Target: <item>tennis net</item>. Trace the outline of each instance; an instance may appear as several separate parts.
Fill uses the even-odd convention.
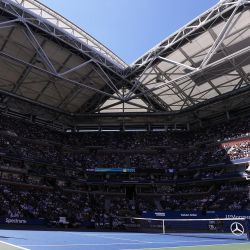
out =
[[[180,235],[190,237],[194,237],[223,238],[239,240],[250,240],[250,229],[249,220],[242,218],[220,218],[198,219],[169,219],[147,218],[142,218],[135,217],[131,218],[123,218],[123,223],[127,230],[136,229],[136,231],[146,232],[151,233],[158,233],[176,235]]]

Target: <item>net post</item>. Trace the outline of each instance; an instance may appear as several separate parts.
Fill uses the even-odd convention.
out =
[[[162,222],[163,230],[163,234],[165,234],[165,220],[163,218]]]

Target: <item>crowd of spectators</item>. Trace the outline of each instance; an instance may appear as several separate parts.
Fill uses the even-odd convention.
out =
[[[183,181],[209,180],[222,177],[233,173],[233,170],[227,170],[227,164],[231,164],[234,160],[243,159],[247,161],[250,156],[250,119],[237,120],[192,131],[145,132],[67,133],[53,130],[30,122],[8,117],[0,116],[0,178],[5,184],[0,185],[0,217],[37,219],[42,218],[51,225],[61,217],[66,217],[68,222],[74,225],[84,224],[88,226],[103,227],[120,227],[119,218],[140,215],[142,211],[153,210],[187,210],[222,209],[237,210],[247,208],[250,202],[249,186],[245,184],[221,184],[217,186],[201,185],[193,185],[189,187],[176,183]],[[143,170],[164,170],[166,174],[130,175],[106,175],[88,174],[88,170],[99,168],[133,168]],[[130,183],[141,182],[147,183],[150,188],[140,187],[140,197],[136,196],[132,199],[127,198],[124,186],[108,186],[113,181]],[[87,185],[86,181],[104,183],[104,185]],[[113,192],[122,194],[111,198],[108,194]],[[162,182],[169,182],[169,185],[157,185]],[[210,167],[216,164],[223,167],[216,168]],[[143,193],[153,194],[143,198]],[[250,176],[250,169],[244,173]],[[20,186],[11,186],[12,182]]]
[[[206,165],[216,163],[230,163],[230,161],[250,157],[250,138],[248,138],[250,131],[250,124],[249,119],[245,119],[233,121],[193,131],[144,132],[126,132],[66,133],[55,131],[45,127],[13,118],[1,116],[0,121],[0,149],[1,153],[42,162],[46,162],[63,165],[79,166],[83,169],[102,167],[143,168],[180,168]]]
[[[249,195],[249,191],[239,192],[234,192],[232,191],[227,193],[223,192],[218,194],[214,192],[210,193],[212,194],[201,195],[197,197],[192,195],[192,198],[182,195],[186,193],[184,193],[180,196],[175,196],[175,197],[168,195],[162,196],[160,203],[163,209],[163,210],[186,211],[201,211],[208,210],[212,211],[217,210],[243,210],[249,208],[250,199]],[[194,190],[196,192],[200,189],[198,188]]]
[[[0,199],[1,203],[0,212],[0,216],[12,218],[40,219],[44,219],[48,224],[59,220],[60,217],[66,217],[68,222],[72,224],[79,223],[84,223],[86,224],[98,220],[104,213],[104,203],[105,201],[103,196],[91,196],[86,193],[74,192],[63,192],[60,190],[50,190],[46,189],[42,190],[38,189],[25,189],[14,187],[7,185],[0,185]]]
[[[72,148],[65,148],[62,146],[51,144],[38,143],[34,141],[21,140],[19,138],[0,135],[0,153],[12,156],[42,162],[46,162],[52,164],[81,167],[84,171],[84,169],[100,167],[123,168],[161,168],[165,169],[172,168],[178,169],[188,167],[194,167],[203,166],[216,163],[230,163],[232,160],[248,158],[250,157],[250,139],[246,139],[244,142],[235,144],[228,146],[223,144],[221,145],[201,147],[184,151],[168,150],[154,150],[153,153],[146,150],[138,152],[130,151],[131,150],[121,152],[115,151],[100,152],[97,150],[90,149],[80,150],[75,150]]]
[[[233,210],[246,209],[250,202],[250,197],[249,184],[232,184],[220,185],[211,191],[205,186],[201,187],[193,186],[185,190],[185,187],[162,187],[157,190],[163,194],[160,201],[161,207],[157,206],[157,197],[146,198],[138,197],[132,200],[125,197],[117,196],[115,197],[111,196],[99,195],[89,192],[66,191],[62,189],[50,189],[46,188],[42,189],[32,188],[27,189],[23,187],[6,185],[1,184],[0,187],[0,200],[1,204],[0,211],[0,217],[15,218],[23,219],[23,218],[32,220],[41,219],[48,225],[54,225],[62,217],[66,218],[67,223],[73,226],[83,225],[87,227],[106,228],[122,226],[118,223],[125,217],[132,217],[140,215],[144,211],[161,211],[172,210],[176,211],[180,210],[185,211],[222,210],[226,207],[229,210]]]

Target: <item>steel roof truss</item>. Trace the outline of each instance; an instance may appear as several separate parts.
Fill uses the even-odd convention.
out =
[[[50,77],[49,81],[47,83],[43,88],[35,99],[36,101],[40,99],[39,98],[43,95],[47,88],[52,82],[53,84],[53,77]],[[70,59],[72,55],[70,54],[69,54],[62,64],[58,69],[57,71],[58,73],[64,68],[66,64]]]
[[[250,82],[250,79],[242,68],[243,67],[241,67],[237,65],[235,65],[233,58],[229,60],[237,73],[238,73],[239,76],[243,78],[245,82]],[[224,41],[222,41],[221,45],[223,54],[228,57],[227,48],[224,43]],[[209,31],[213,39],[216,40],[217,36],[215,32],[212,30]]]
[[[202,69],[195,70],[188,73],[187,74],[175,79],[163,83],[158,86],[147,90],[138,94],[136,94],[133,96],[134,98],[143,95],[148,94],[146,93],[151,92],[162,88],[175,81],[181,80],[191,76],[196,73],[201,72],[206,69],[213,67],[222,63],[227,60],[231,60],[230,59],[241,55],[250,51],[250,46],[249,46],[245,48],[219,60],[215,62],[208,64]],[[132,99],[131,98],[131,97],[127,99],[128,100]]]
[[[122,94],[111,79],[99,64],[100,63],[96,63],[96,65],[101,71],[107,79],[106,79],[101,75],[99,71],[94,68],[95,72],[100,76],[103,81],[107,83],[107,84],[114,92],[115,93],[122,99],[124,99],[124,96],[123,98]]]
[[[130,74],[135,71],[136,71],[141,67],[146,64],[150,63],[156,56],[160,56],[162,54],[168,49],[169,49],[174,45],[179,42],[185,39],[190,35],[194,33],[205,25],[210,22],[214,21],[219,17],[220,17],[226,12],[236,8],[237,7],[245,3],[250,3],[250,0],[230,0],[230,2],[228,1],[223,2],[218,4],[213,8],[209,10],[193,21],[192,21],[183,28],[179,30],[171,36],[163,41],[158,45],[152,49],[136,61],[133,65],[134,66],[128,74]]]
[[[94,111],[94,112],[98,112],[114,107],[120,104],[124,104],[123,105],[127,103],[128,104],[132,105],[139,108],[145,109],[149,111],[149,110],[153,112],[157,111],[155,109],[150,107],[151,106],[144,106],[137,103],[131,102],[132,101],[126,102],[122,101],[118,101],[118,102],[113,103],[109,105],[99,108],[95,110]],[[124,110],[123,111],[124,113]]]
[[[61,76],[64,76],[68,74],[78,70],[85,67],[86,66],[90,63],[93,62],[93,59],[91,59],[79,65],[64,72],[58,74]]]
[[[39,55],[47,69],[51,71],[52,73],[57,74],[58,74],[54,66],[40,44],[31,30],[28,25],[24,22],[23,22],[26,28],[27,29],[23,29],[24,33],[29,41],[30,43],[34,48],[37,52],[38,56]]]
[[[8,34],[3,44],[0,49],[0,51],[3,51],[8,41],[15,29],[15,27],[13,27]]]
[[[29,66],[36,70],[46,74],[50,76],[64,81],[69,84],[71,84],[78,85],[79,87],[88,89],[98,93],[112,97],[114,96],[111,94],[95,88],[85,84],[66,78],[47,70],[41,68],[29,63],[17,58],[0,51],[0,56],[4,57],[10,60],[23,65]],[[121,100],[121,98],[119,97],[113,97],[119,100]]]
[[[167,58],[166,58],[159,56],[158,58],[162,60],[163,61],[165,61],[174,65],[179,66],[192,70],[196,70],[197,69],[188,65],[185,65],[185,64],[174,61]]]
[[[7,0],[0,0],[5,5],[5,9],[11,14],[17,17],[21,17],[24,21],[24,19],[31,24],[42,29],[47,33],[56,37],[67,43],[71,39],[70,44],[76,47],[84,53],[94,59],[97,59],[102,65],[119,74],[122,74],[123,70],[127,65],[119,58],[106,48],[106,47],[99,43],[92,37],[86,33],[81,30],[73,24],[58,14],[47,8],[43,4],[38,4],[34,1],[30,0],[22,1],[23,2],[18,1],[15,5],[13,1]],[[32,5],[36,11],[40,9],[41,16],[33,14],[32,8],[26,8],[24,4],[22,4],[27,2]],[[58,24],[52,25],[54,24],[49,23],[50,20],[51,19],[67,26],[59,27]],[[81,37],[77,37],[74,33],[80,34]],[[50,19],[46,14],[46,13],[50,15]]]
[[[58,108],[65,107],[69,104],[70,104],[70,103],[73,99],[74,98],[82,91],[82,88],[78,87],[80,86],[75,86],[65,98],[59,105]],[[91,70],[84,78],[82,81],[83,82],[88,79],[88,77],[92,74],[93,70]]]
[[[233,18],[234,18],[236,13],[242,2],[242,0],[239,0],[239,1],[235,3],[235,8],[230,16],[226,22],[225,26],[224,26],[214,43],[205,57],[202,62],[200,66],[200,68],[204,68],[208,63],[217,50],[223,42],[226,37],[232,28],[233,24]]]
[[[190,101],[190,103],[194,104],[194,103],[191,97],[188,96],[179,86],[174,79],[174,81],[170,80],[172,81],[169,81],[169,84],[173,86],[173,90],[174,89],[178,92],[176,93],[180,98],[183,102],[184,102],[186,98]],[[164,72],[160,69],[157,66],[157,69],[160,73],[162,77],[163,77],[167,80],[169,80],[169,79],[165,72]],[[196,71],[196,69],[193,70]],[[181,94],[182,98],[180,96]]]
[[[136,79],[133,86],[130,90],[126,96],[126,99],[130,98],[133,93],[135,93],[138,88],[139,88],[143,81],[143,79],[141,79],[144,75],[144,79],[145,78],[144,74],[150,67],[153,63],[154,61],[154,59],[152,60],[151,61],[143,71],[141,75],[140,75],[138,79]],[[151,71],[153,70],[152,68]]]
[[[182,54],[186,57],[189,62],[193,65],[194,63],[193,59],[181,48],[179,49]],[[212,82],[211,80],[208,80],[208,82],[215,91],[220,95],[221,95],[220,91],[218,90]],[[192,81],[191,82],[192,84]]]
[[[16,23],[20,21],[19,20],[17,17],[17,19],[6,21],[1,22],[0,25],[0,29],[2,29],[16,27]]]
[[[31,72],[32,68],[28,66],[24,69],[24,71],[23,72],[17,81],[15,85],[15,88],[11,91],[14,93],[16,93],[17,92],[19,88],[25,80],[29,73]],[[37,55],[37,51],[31,59],[29,63],[31,64],[35,63],[35,62]],[[45,43],[45,39],[41,44],[41,47],[43,47]]]

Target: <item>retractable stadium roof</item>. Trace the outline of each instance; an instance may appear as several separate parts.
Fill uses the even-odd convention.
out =
[[[140,58],[132,65],[128,75],[128,79],[135,81],[133,90],[142,85],[150,89],[143,93],[146,94],[152,92],[158,96],[167,104],[170,111],[181,110],[190,107],[232,91],[242,88],[249,85],[250,61],[250,12],[249,7],[250,1],[242,0],[232,0],[230,1],[221,1],[215,6],[163,41]],[[132,92],[128,96],[127,100],[143,94],[134,95]]]
[[[26,114],[35,114],[49,120],[62,120],[95,114],[102,115],[109,112],[118,114],[124,113],[128,116],[131,112],[151,114],[174,114],[193,109],[225,97],[242,93],[246,94],[249,90],[250,68],[250,0],[229,0],[221,1],[216,5],[167,38],[137,60],[132,65],[128,65],[106,47],[71,22],[52,10],[35,0],[0,0],[0,102],[0,108]]]

